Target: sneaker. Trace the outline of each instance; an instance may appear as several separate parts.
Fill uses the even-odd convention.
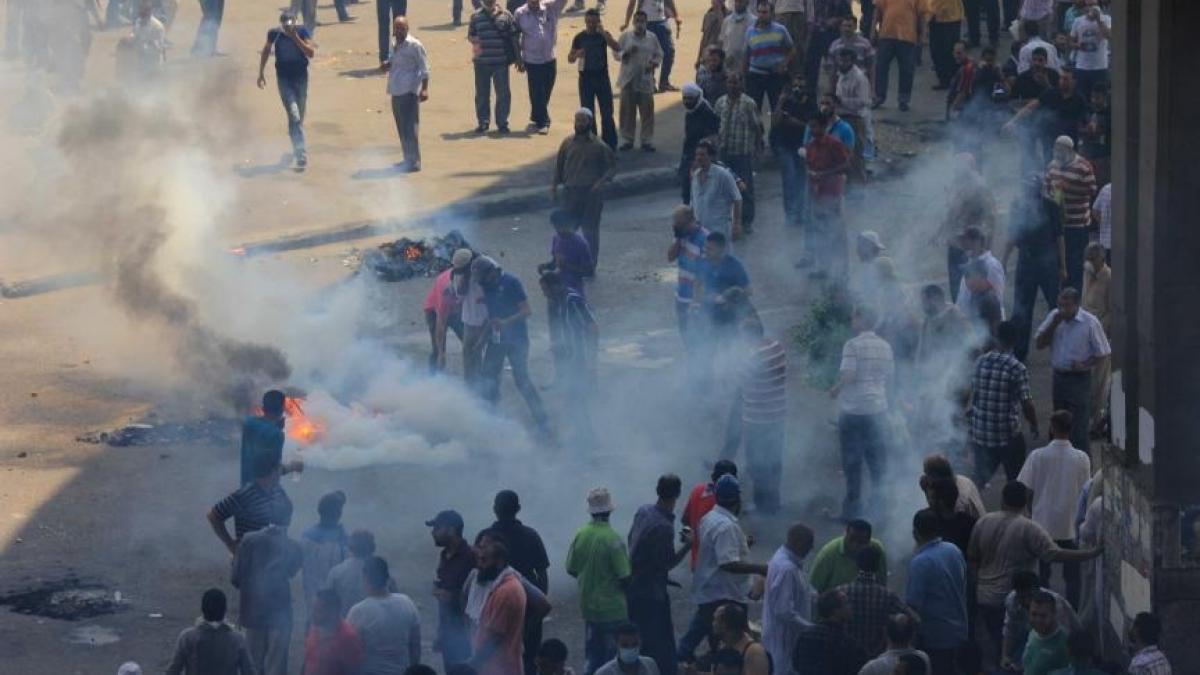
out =
[[[898,107],[900,111],[905,112],[909,111],[910,107],[908,103],[904,102],[901,102]]]
[[[618,148],[619,151],[626,151],[631,150],[634,146],[632,142],[628,142],[621,144]]]
[[[538,124],[534,122],[530,122],[525,128],[525,132],[536,132],[541,128]]]
[[[546,125],[537,128],[536,133],[540,135],[548,135],[550,132],[550,125]]]
[[[403,171],[407,173],[415,173],[421,171],[421,162],[414,162],[412,163],[406,163],[404,166]]]
[[[295,156],[295,164],[298,169],[305,169],[308,163],[307,155],[303,153],[300,153]]]
[[[497,126],[497,133],[500,135],[507,135],[511,133],[510,129],[507,125]]]
[[[480,135],[485,134],[489,128],[489,124],[486,122],[481,122],[476,128],[474,132],[475,134]]]
[[[680,89],[669,83],[664,83],[659,85],[658,92],[662,93],[669,92],[676,92]]]
[[[652,144],[646,143],[641,146],[642,151],[650,153],[656,152],[656,148]]]

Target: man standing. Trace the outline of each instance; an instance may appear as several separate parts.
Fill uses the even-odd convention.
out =
[[[647,15],[647,30],[656,37],[662,56],[657,91],[661,93],[679,91],[670,82],[670,76],[674,61],[675,49],[670,28],[668,24],[668,19],[674,18],[677,33],[681,30],[682,20],[675,6],[674,0],[630,0],[626,10],[625,20],[621,28],[622,33],[626,32],[632,19],[636,16],[635,8]],[[654,93],[653,80],[651,80],[651,93]]]
[[[720,233],[727,239],[740,235],[742,230],[743,196],[731,171],[715,162],[717,155],[716,145],[711,141],[703,140],[697,144],[695,152],[695,165],[691,173],[691,187],[692,207],[699,226],[711,233]]]
[[[875,310],[865,305],[859,305],[852,313],[851,326],[856,335],[844,345],[838,381],[829,391],[830,397],[839,400],[840,412],[838,426],[843,468],[847,485],[842,511],[843,518],[858,518],[862,511],[861,497],[862,465],[866,462],[872,481],[870,512],[880,515],[882,484],[887,452],[887,414],[889,407],[889,393],[893,385],[895,370],[891,346],[872,331],[876,321]]]
[[[701,267],[701,274],[698,294],[715,338],[728,337],[728,334],[720,335],[720,330],[734,328],[730,321],[722,321],[718,314],[723,310],[731,292],[739,292],[746,298],[750,293],[750,281],[743,264],[729,252],[726,238],[719,232],[713,232],[708,235],[705,246],[705,257]]]
[[[1037,331],[1035,344],[1039,349],[1051,349],[1051,365],[1054,371],[1052,381],[1052,394],[1054,409],[1070,411],[1072,417],[1070,437],[1071,445],[1085,453],[1089,451],[1089,429],[1092,371],[1101,361],[1110,357],[1111,348],[1099,320],[1093,315],[1080,307],[1080,297],[1076,288],[1065,288],[1059,294],[1057,308],[1050,312]]]
[[[409,35],[409,27],[406,17],[400,16],[394,20],[393,31],[395,40],[389,60],[381,65],[388,73],[387,91],[391,99],[392,110],[404,157],[403,171],[416,172],[421,170],[421,157],[419,145],[419,104],[428,100],[430,69],[427,54],[421,42]]]
[[[1064,410],[1057,410],[1050,416],[1051,441],[1049,445],[1035,450],[1031,453],[1017,479],[1029,489],[1033,520],[1043,527],[1059,547],[1065,549],[1076,549],[1075,506],[1084,487],[1091,477],[1091,464],[1088,455],[1081,450],[1072,447],[1069,438],[1072,426],[1072,414]],[[1080,598],[1080,567],[1078,563],[1064,563],[1063,568],[1067,599],[1074,606],[1078,606]],[[1043,585],[1049,585],[1051,566],[1044,562],[1039,565]]]
[[[963,0],[968,35],[969,45],[972,49],[981,45],[981,34],[980,25],[981,13],[986,22],[988,45],[994,48],[999,43],[1000,27],[1000,0]]]
[[[261,401],[261,414],[246,417],[242,425],[240,452],[240,474],[239,485],[245,485],[254,481],[257,457],[262,454],[272,455],[281,460],[285,438],[283,430],[285,422],[284,411],[286,396],[281,390],[269,390],[263,394]],[[283,471],[287,473],[288,467],[283,467]]]
[[[677,263],[676,316],[681,337],[688,350],[695,348],[702,328],[691,324],[693,305],[698,302],[695,292],[697,275],[701,273],[704,249],[709,232],[697,223],[692,206],[679,205],[672,214],[672,232],[674,239],[667,252],[667,261]]]
[[[1128,669],[1131,675],[1172,675],[1172,668],[1166,657],[1158,647],[1159,638],[1161,634],[1162,627],[1160,619],[1155,615],[1148,612],[1141,612],[1135,618],[1129,630],[1129,646],[1135,652]]]
[[[528,669],[534,659],[533,655],[528,656],[526,668],[522,668],[522,638],[526,612],[527,597],[518,572],[508,565],[508,550],[504,544],[493,541],[479,546],[478,571],[474,581],[468,583],[467,612],[474,622],[475,630],[472,645],[473,656],[468,663],[479,675],[515,675],[523,672],[528,675],[534,672]]]
[[[505,543],[505,562],[543,593],[549,588],[548,574],[549,562],[543,541],[537,531],[521,522],[517,516],[521,509],[519,496],[513,490],[502,490],[494,497],[493,510],[496,519],[488,529],[502,537]],[[530,615],[523,618],[524,672],[528,675],[535,673],[535,658],[542,641],[542,618]]]
[[[682,490],[681,478],[671,473],[659,477],[656,488],[657,502],[640,506],[634,517],[628,536],[631,572],[627,589],[629,618],[639,629],[641,636],[641,653],[653,659],[661,675],[675,675],[678,670],[668,588],[670,581],[668,575],[690,552],[692,539],[689,532],[681,533],[681,548],[675,550],[674,510]]]
[[[773,11],[771,3],[761,0],[756,7],[756,23],[748,29],[747,38],[746,91],[761,112],[763,98],[765,93],[773,111],[778,108],[780,94],[789,77],[790,68],[796,54],[795,46],[787,29],[782,25],[773,21]]]
[[[1109,52],[1109,41],[1112,19],[1103,13],[1095,0],[1088,0],[1086,14],[1075,19],[1072,25],[1067,27],[1074,45],[1075,73],[1079,90],[1086,96],[1090,96],[1096,84],[1108,84]]]
[[[231,554],[235,554],[240,542],[245,535],[273,524],[289,525],[294,507],[279,483],[282,468],[278,455],[271,453],[256,454],[253,461],[255,480],[244,485],[212,507],[206,516],[215,534]],[[232,517],[235,522],[235,537],[230,537],[225,522]]]
[[[847,243],[842,208],[847,174],[850,170],[854,145],[853,134],[848,125],[841,121],[852,140],[849,147],[829,132],[835,118],[833,110],[825,110],[809,121],[804,151],[807,170],[808,197],[812,219],[808,235],[808,252],[814,268],[809,277],[843,280],[848,273]]]
[[[817,115],[816,105],[809,96],[803,73],[798,71],[793,77],[790,87],[783,91],[778,107],[773,109],[769,141],[778,166],[781,180],[785,220],[786,224],[795,227],[802,226],[805,220],[807,181],[807,172],[800,154],[808,121]]]
[[[461,342],[463,338],[463,328],[461,318],[461,300],[455,291],[453,280],[454,275],[462,273],[471,263],[473,255],[470,249],[462,248],[452,254],[451,267],[437,274],[423,305],[423,311],[431,342],[431,353],[429,359],[429,369],[432,374],[445,369],[447,350],[446,339],[448,330],[452,330]]]
[[[520,45],[521,63],[527,75],[529,97],[531,108],[529,130],[544,135],[549,134],[550,124],[548,106],[556,80],[557,64],[555,57],[558,20],[567,0],[530,0],[517,9],[514,15],[514,19]]]
[[[749,9],[749,0],[733,0],[733,11],[724,19],[721,29],[719,44],[725,55],[725,69],[730,72],[743,73],[746,66],[747,36],[753,22]]]
[[[737,72],[730,72],[727,78],[727,93],[716,102],[715,111],[720,119],[719,140],[721,155],[727,167],[739,181],[742,194],[741,226],[728,233],[735,240],[741,237],[743,226],[747,234],[751,232],[754,219],[754,154],[763,147],[763,128],[759,110],[753,99],[745,94],[742,75]],[[701,216],[701,223],[713,231],[722,231],[704,222]]]
[[[217,50],[218,38],[223,18],[225,0],[199,0],[202,16],[191,52],[193,56],[202,57],[212,57],[218,54]]]
[[[991,349],[976,360],[971,382],[971,392],[967,410],[968,438],[973,452],[975,469],[974,482],[980,486],[985,486],[999,465],[1003,464],[1007,481],[1016,480],[1025,459],[1026,445],[1020,426],[1020,416],[1024,415],[1033,438],[1039,437],[1038,422],[1029,385],[1029,376],[1026,367],[1012,354],[1017,330],[1013,322],[1005,321],[997,327]]]
[[[361,675],[395,675],[420,662],[421,649],[420,622],[416,606],[408,596],[389,591],[389,569],[386,561],[376,555],[363,562],[363,576],[367,597],[352,607],[347,616],[347,621],[356,631],[362,642],[362,656]]]
[[[225,594],[219,589],[211,588],[202,595],[202,621],[182,632],[178,639],[174,655],[166,670],[167,675],[206,675],[218,673],[225,675],[254,675],[255,670],[245,637],[225,621],[227,602]]]
[[[471,571],[476,565],[475,551],[463,538],[464,523],[461,515],[451,509],[438,513],[432,520],[426,521],[426,526],[431,527],[434,544],[441,549],[439,559],[433,593],[438,603],[438,627],[437,638],[446,671],[450,670],[452,666],[467,662],[470,657],[470,637],[461,597],[462,589]]]
[[[808,45],[805,57],[805,75],[811,97],[816,97],[819,89],[822,59],[829,53],[830,46],[839,36],[840,27],[844,18],[852,14],[849,0],[806,0],[808,27]],[[870,34],[873,23],[866,12],[862,12],[863,18],[862,31],[868,39],[872,38]]]
[[[889,590],[876,572],[882,564],[882,553],[880,549],[868,546],[858,551],[855,557],[859,573],[855,580],[837,587],[846,596],[851,608],[851,617],[847,624],[847,632],[863,647],[867,658],[874,658],[885,650],[885,629],[890,617],[899,614],[910,614],[915,619],[915,615],[896,594]]]
[[[317,592],[311,604],[309,627],[304,643],[304,672],[314,675],[359,675],[362,658],[362,646],[360,638],[353,627],[340,615],[338,594],[331,589],[326,588]]]
[[[1039,290],[1048,306],[1056,302],[1060,281],[1067,278],[1065,250],[1060,212],[1056,204],[1044,195],[1042,177],[1038,174],[1031,174],[1022,181],[1019,193],[1010,211],[1006,246],[1000,266],[1007,270],[1007,262],[1014,248],[1018,249],[1012,318],[1017,328],[1013,354],[1024,363],[1029,351],[1035,305]]]
[[[815,593],[803,568],[803,561],[813,547],[814,535],[812,529],[801,523],[795,523],[789,528],[785,543],[777,549],[768,564],[762,614],[762,641],[774,664],[779,675],[797,675],[792,667],[792,656],[800,630],[812,623],[812,607]]]
[[[961,36],[961,25],[964,15],[963,0],[929,0],[930,17],[929,22],[929,50],[939,84],[934,86],[934,90],[944,90],[949,88],[950,81],[956,70],[953,54],[954,46]]]
[[[1033,146],[1029,148],[1031,164],[1038,159],[1038,149],[1053,168],[1061,170],[1077,160],[1083,164],[1072,168],[1073,178],[1084,181],[1086,172],[1091,178],[1090,194],[1066,194],[1074,209],[1065,214],[1064,226],[1078,226],[1080,215],[1079,205],[1085,200],[1089,203],[1095,192],[1094,172],[1089,162],[1075,155],[1075,141],[1085,127],[1087,116],[1087,101],[1076,87],[1073,73],[1067,69],[1058,74],[1057,85],[1038,90],[1036,82],[1030,93],[1037,93],[1036,97],[1024,105],[1002,129],[1007,133],[1013,131],[1018,123],[1027,117],[1034,117],[1030,136]],[[1065,201],[1054,192],[1055,187],[1048,174],[1046,194],[1063,206]],[[1016,90],[1028,86],[1018,78]],[[1033,166],[1040,168],[1040,161]],[[1085,208],[1082,217],[1087,218]]]
[[[549,272],[553,272],[560,278],[563,285],[581,296],[585,293],[584,278],[592,275],[593,255],[585,238],[577,232],[577,225],[573,214],[565,209],[554,209],[550,214],[550,220],[554,230],[550,248],[551,261],[537,265],[538,274],[544,275]]]
[[[908,111],[911,98],[918,46],[923,43],[925,23],[930,15],[927,0],[877,0],[875,8],[875,24],[874,35],[877,39],[878,51],[875,100],[874,107],[878,108],[887,101],[891,64],[893,60],[897,60],[899,72],[899,110]]]
[[[308,63],[315,53],[315,45],[307,28],[297,26],[295,16],[289,12],[284,12],[280,17],[280,27],[269,29],[266,43],[261,51],[257,85],[261,89],[266,87],[265,68],[273,50],[275,55],[276,75],[280,98],[288,118],[288,130],[293,148],[294,161],[297,168],[304,169],[307,164],[307,158],[303,125],[306,108],[308,81]]]
[[[1046,170],[1046,195],[1058,204],[1063,214],[1063,233],[1068,277],[1066,281],[1074,289],[1081,289],[1084,263],[1084,252],[1090,237],[1091,206],[1096,196],[1097,190],[1094,172],[1089,162],[1075,151],[1075,143],[1066,135],[1058,137],[1054,144],[1054,157]]]
[[[780,506],[780,485],[784,447],[786,438],[787,398],[787,353],[779,341],[765,336],[762,323],[754,317],[742,322],[742,332],[751,343],[751,352],[741,387],[741,419],[743,431],[743,445],[749,472],[754,485],[754,501],[756,509],[767,514],[778,513]]]
[[[930,670],[929,657],[923,652],[912,647],[916,636],[918,622],[908,613],[900,613],[888,617],[885,633],[887,650],[864,666],[858,675],[894,675],[897,663],[903,658],[915,657],[924,663],[927,674]],[[976,671],[965,671],[969,675],[977,675]]]
[[[499,401],[501,379],[506,361],[511,365],[514,383],[529,407],[539,434],[546,438],[549,434],[548,421],[541,398],[531,380],[528,371],[529,341],[527,319],[531,313],[527,295],[519,279],[503,270],[488,258],[482,257],[472,262],[472,276],[479,278],[484,290],[490,321],[491,337],[485,349],[483,366],[484,398],[493,404]]]
[[[750,585],[749,575],[767,575],[767,565],[749,562],[749,542],[738,521],[738,514],[741,509],[741,489],[736,477],[726,474],[716,481],[715,490],[716,506],[703,517],[698,525],[699,543],[699,556],[693,576],[692,597],[696,610],[685,634],[680,639],[677,652],[681,661],[694,661],[695,648],[712,632],[714,614],[719,606],[728,603],[740,605],[744,609],[749,601]]]
[[[622,622],[615,628],[615,657],[604,664],[594,672],[598,675],[659,675],[660,671],[652,658],[642,655],[643,648],[641,635],[641,631],[637,625],[631,622]]]
[[[800,674],[817,673],[832,675],[857,675],[866,661],[864,650],[845,630],[851,615],[851,608],[845,594],[836,589],[821,593],[816,604],[818,621],[800,629],[791,661],[793,671]]]
[[[685,111],[684,124],[684,135],[678,173],[680,182],[682,204],[691,204],[691,171],[694,164],[696,147],[700,141],[715,136],[719,133],[719,120],[711,104],[706,98],[701,87],[693,83],[684,84],[682,96]]]
[[[968,641],[967,588],[967,567],[963,555],[956,546],[941,539],[937,516],[927,508],[915,514],[913,521],[913,534],[917,547],[915,555],[910,562],[905,600],[916,612],[920,619],[918,644],[929,656],[933,675],[956,675],[955,652],[962,644]]]
[[[835,86],[837,105],[836,109],[838,116],[845,120],[853,128],[855,141],[852,151],[851,174],[857,181],[864,182],[866,178],[864,154],[868,135],[867,130],[871,122],[871,93],[869,79],[858,66],[856,52],[850,48],[843,48],[836,56],[836,75]]]
[[[822,69],[830,81],[829,89],[834,89],[837,76],[837,58],[841,51],[848,48],[855,52],[856,64],[871,81],[875,74],[875,48],[871,41],[858,32],[858,23],[852,15],[840,19],[840,34],[829,47],[828,51],[822,58]],[[873,94],[874,89],[872,85],[869,96]]]
[[[785,27],[792,41],[795,56],[789,64],[789,76],[793,78],[804,74],[805,58],[808,46],[808,29],[807,4],[805,0],[778,0],[775,4],[774,9],[775,15],[779,23]]]
[[[256,672],[265,675],[286,675],[288,668],[288,654],[292,624],[292,604],[290,581],[302,568],[303,554],[300,545],[288,537],[285,523],[272,523],[261,529],[246,534],[241,540],[234,555],[231,582],[240,592],[239,622],[246,629],[246,637]]]
[[[348,548],[351,556],[333,567],[329,572],[325,585],[336,592],[339,602],[340,615],[344,617],[354,605],[367,597],[363,570],[365,562],[374,555],[376,547],[374,536],[369,530],[356,530],[349,535]],[[394,586],[388,589],[395,592]]]
[[[548,271],[540,276],[540,285],[547,302],[547,317],[555,368],[555,382],[573,408],[565,423],[568,428],[570,447],[589,449],[595,445],[595,434],[591,420],[590,403],[594,387],[598,346],[598,324],[590,307],[580,291],[568,286],[564,272]],[[580,242],[586,253],[586,243],[580,238]]]
[[[663,54],[657,38],[647,32],[647,14],[639,9],[634,15],[632,32],[625,31],[618,40],[621,64],[617,83],[620,94],[620,134],[622,141],[621,150],[632,150],[636,136],[637,118],[641,116],[641,149],[653,153],[654,115],[654,71],[662,60]]]
[[[1072,607],[1063,597],[1043,586],[1037,573],[1027,570],[1014,573],[1012,581],[1013,589],[1005,599],[1005,613],[1003,623],[1003,638],[1000,655],[1000,666],[1006,670],[1016,670],[1030,633],[1030,609],[1034,596],[1040,593],[1047,593],[1054,599],[1058,624],[1069,632],[1080,631],[1080,620]]]
[[[1049,675],[1053,672],[1069,665],[1067,650],[1067,631],[1058,623],[1055,598],[1048,593],[1040,592],[1034,594],[1029,610],[1029,621],[1031,628],[1025,647],[1022,662],[1022,670],[1025,675]]]
[[[588,494],[587,503],[591,521],[577,532],[568,550],[566,568],[569,575],[578,580],[581,608],[586,628],[585,658],[586,662],[585,675],[591,675],[615,656],[616,626],[628,620],[628,609],[624,589],[628,586],[631,573],[629,557],[624,543],[608,521],[614,508],[611,496],[607,488],[595,488]]]
[[[719,459],[714,465],[708,481],[696,484],[691,490],[683,512],[681,516],[681,523],[687,531],[692,531],[691,557],[690,566],[694,571],[697,562],[699,550],[699,538],[695,533],[703,517],[716,506],[715,486],[722,476],[731,475],[736,478],[738,473],[736,464],[732,461],[727,459]]]
[[[869,548],[878,550],[877,566],[870,570],[878,582],[886,587],[888,576],[886,554],[880,541],[872,537],[872,527],[869,522],[862,520],[851,520],[846,525],[843,535],[832,539],[821,548],[815,557],[810,576],[814,589],[818,592],[824,592],[855,581],[860,571],[858,556],[862,550]]]
[[[491,92],[494,85],[496,95],[495,118],[498,133],[506,136],[509,132],[508,120],[511,104],[511,93],[509,83],[509,66],[516,61],[519,68],[523,68],[517,49],[516,29],[512,15],[495,0],[482,0],[482,7],[471,16],[468,32],[468,39],[473,46],[473,62],[475,81],[475,110],[478,123],[475,133],[480,135],[487,132],[490,124]]]
[[[585,106],[577,111],[574,118],[574,134],[561,143],[557,156],[551,190],[552,201],[558,202],[558,185],[564,185],[563,207],[574,218],[588,244],[592,257],[592,273],[594,274],[599,252],[599,226],[603,208],[602,189],[612,178],[616,169],[615,157],[611,147],[595,137],[593,113]]]
[[[597,107],[601,118],[600,136],[610,149],[617,148],[617,132],[613,117],[613,95],[608,66],[608,49],[616,51],[621,48],[609,32],[603,29],[599,11],[594,8],[585,12],[585,30],[573,38],[567,61],[572,64],[579,62],[579,83],[578,88],[581,108],[589,111],[589,120],[593,135],[596,128],[594,117]],[[577,125],[579,112],[576,116]]]
[[[390,59],[390,48],[389,28],[393,27],[394,20],[398,17],[407,16],[407,0],[375,0],[377,13],[378,46],[379,60],[382,68]]]

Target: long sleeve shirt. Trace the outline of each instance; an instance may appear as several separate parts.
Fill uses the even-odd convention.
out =
[[[848,72],[838,73],[836,91],[839,101],[837,113],[844,116],[866,117],[869,113],[872,99],[870,84],[867,77],[858,66],[852,66]]]
[[[791,658],[800,629],[811,624],[812,604],[815,593],[802,567],[802,560],[785,546],[781,546],[769,561],[762,615],[763,644],[773,660],[778,675],[794,675]]]

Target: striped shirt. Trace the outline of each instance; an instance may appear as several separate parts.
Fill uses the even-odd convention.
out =
[[[262,529],[271,524],[286,526],[290,523],[293,507],[287,495],[278,484],[265,491],[256,481],[246,484],[213,506],[212,510],[222,522],[234,517],[235,525],[235,538],[240,541],[245,534]]]
[[[742,388],[742,419],[745,424],[765,424],[781,422],[785,418],[787,411],[786,377],[787,373],[787,359],[785,350],[779,341],[765,338],[753,349]]]
[[[769,73],[777,66],[785,62],[794,45],[792,39],[784,26],[776,22],[772,22],[765,28],[761,28],[756,24],[749,28],[747,32],[747,54],[750,72],[757,73]]]
[[[894,373],[894,361],[891,346],[872,331],[865,331],[845,342],[840,368],[845,384],[839,395],[841,412],[853,415],[875,415],[885,413],[888,409],[887,386]]]
[[[481,65],[502,66],[512,62],[511,55],[515,54],[515,42],[516,28],[512,15],[502,9],[491,15],[486,8],[482,8],[471,15],[468,31],[468,38],[472,40],[475,48],[474,63]]]
[[[1131,675],[1172,675],[1172,668],[1165,656],[1155,644],[1142,649],[1133,657],[1128,670]]]
[[[678,302],[689,303],[694,297],[694,291],[695,281],[701,261],[705,244],[709,231],[698,225],[694,231],[678,239],[679,247],[676,261],[678,268],[677,274],[678,280],[676,297]]]
[[[1080,155],[1075,155],[1073,159],[1065,165],[1053,159],[1048,166],[1045,181],[1046,196],[1062,205],[1064,215],[1063,225],[1067,228],[1086,228],[1090,223],[1091,207],[1097,191],[1095,176],[1090,163]],[[1061,195],[1057,189],[1061,187]]]

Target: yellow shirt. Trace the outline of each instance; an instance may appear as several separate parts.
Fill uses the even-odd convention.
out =
[[[963,20],[964,16],[963,0],[928,0],[929,4],[929,9],[932,15],[932,20],[936,22],[959,22]]]
[[[930,14],[929,0],[876,0],[875,10],[880,17],[880,29],[877,37],[884,39],[893,39],[911,43],[917,43],[917,28],[919,22],[927,19]],[[958,0],[960,8],[961,13],[961,0]]]

